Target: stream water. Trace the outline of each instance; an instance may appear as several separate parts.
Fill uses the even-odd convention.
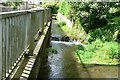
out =
[[[103,80],[117,80],[116,78],[120,77],[119,76],[118,72],[119,72],[118,66],[114,65],[103,65],[87,64],[80,64],[77,59],[75,55],[76,54],[74,54],[77,49],[77,45],[76,44],[72,42],[58,41],[51,41],[51,43],[52,47],[50,47],[56,51],[51,52],[51,51],[47,53],[49,54],[45,56],[41,66],[39,74],[39,78],[90,78],[87,80],[94,80],[91,78],[106,78]],[[57,26],[57,22],[55,21],[53,21],[52,30],[52,36],[56,35],[65,36],[65,34],[62,30],[62,29]]]

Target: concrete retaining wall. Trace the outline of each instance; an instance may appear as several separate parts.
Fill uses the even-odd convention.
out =
[[[46,50],[46,48],[48,48],[49,47],[49,43],[50,43],[51,26],[49,27],[45,30],[45,34],[43,35],[43,38],[39,40],[40,42],[43,41],[40,47],[38,55],[36,56],[36,60],[32,69],[28,79],[31,79],[31,78],[37,79],[39,75],[38,75],[39,74],[39,70],[41,65],[42,66],[41,62],[42,62],[42,59],[44,58],[44,55],[45,55],[45,50]],[[39,42],[38,42],[38,45],[39,45]],[[42,40],[42,39],[44,39]]]
[[[58,12],[57,17],[59,22],[60,21],[65,21],[67,26],[71,28],[72,28],[73,24],[72,23],[67,17],[62,14]]]
[[[18,79],[22,80],[30,80],[28,79],[32,80],[30,79],[36,80],[37,79],[39,75],[37,74],[39,74],[40,66],[42,66],[41,61],[42,63],[42,59],[44,58],[46,48],[49,47],[50,40],[51,30],[51,25],[52,21],[50,21],[49,23],[48,21],[48,26],[45,27],[44,32],[39,38],[39,41],[38,41],[36,46],[33,52],[33,56],[29,56],[29,57],[24,59],[24,61],[22,61],[22,63],[18,70],[17,69],[17,73],[12,77],[12,80],[20,78]]]

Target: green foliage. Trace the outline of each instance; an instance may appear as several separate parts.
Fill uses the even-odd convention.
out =
[[[64,21],[60,21],[58,25],[60,27],[62,27],[66,25],[66,22]]]
[[[78,28],[73,27],[73,28],[68,27],[64,21],[60,21],[58,25],[58,26],[62,28],[62,29],[66,34],[68,36],[74,39],[80,40],[84,40],[86,33],[85,35],[84,31],[80,31],[80,29]],[[88,43],[84,41],[85,44]]]
[[[86,47],[80,46],[79,45],[78,49],[76,53],[82,58],[83,61],[90,63],[88,62],[106,63],[117,63],[117,60],[120,60],[120,54],[118,51],[118,43],[120,40],[119,35],[120,37],[120,3],[106,3],[100,2],[96,3],[90,2],[70,2],[72,3],[67,3],[69,4],[71,8],[70,8],[69,12],[66,13],[68,14],[67,17],[69,14],[69,18],[74,24],[74,28],[73,26],[72,30],[65,27],[62,27],[66,32],[72,34],[77,35],[77,37],[80,37],[76,39],[80,39],[83,32],[83,28],[86,33],[84,36],[81,37],[84,37],[84,41],[88,41],[89,42],[87,46]],[[61,14],[62,12],[65,16],[67,14],[63,13],[68,9],[61,9]],[[65,8],[66,3],[64,2],[62,5],[64,6],[61,8]],[[81,32],[81,33],[77,33],[76,29],[79,29],[79,32]]]
[[[73,19],[75,23],[76,23],[80,22],[84,28],[86,32],[87,32],[92,29],[95,29],[99,27],[102,27],[108,23],[108,17],[110,6],[109,8],[110,3],[101,3],[103,2],[99,3],[88,2],[84,3],[86,2],[82,3],[81,2],[79,3],[71,3],[72,11],[72,12],[70,13],[75,14],[70,16],[74,16]]]
[[[109,23],[105,26],[104,27],[95,29],[90,31],[88,35],[89,38],[88,39],[89,42],[91,43],[91,42],[96,40],[98,38],[102,40],[103,41],[117,41],[118,43],[118,38],[117,38],[120,31],[120,16],[118,17],[114,17],[116,18],[110,19],[113,21]]]
[[[75,28],[77,26],[81,27],[82,24],[82,26],[81,30],[83,27],[84,31],[89,35],[85,37],[87,38],[86,39],[90,42],[94,41],[98,38],[102,40],[103,41],[111,41],[115,40],[118,41],[117,37],[120,29],[120,7],[119,5],[120,3],[105,3],[101,2],[97,3],[89,2],[80,2],[76,3],[73,2],[69,3],[71,5],[71,9],[69,13],[70,18],[74,23]]]
[[[8,6],[14,9],[17,9],[17,6],[20,6],[22,3],[22,0],[21,1],[21,2],[6,2],[2,5],[7,6]]]
[[[58,3],[47,3],[43,5],[45,6],[43,7],[46,7],[51,9],[51,13],[53,14],[57,14],[58,13],[59,5]]]
[[[70,10],[70,6],[68,2],[66,1],[62,1],[60,4],[59,12],[63,13],[62,14],[67,16],[69,14]]]
[[[115,58],[116,59],[120,59],[120,53],[118,51],[118,43],[114,42],[106,42],[102,45],[104,46],[99,50],[104,51],[108,51],[105,53],[109,55],[109,58],[114,59]]]
[[[78,46],[77,54],[82,58],[83,62],[87,63],[92,62],[98,61],[96,62],[99,63],[109,63],[110,60],[112,64],[114,62],[112,61],[117,61],[117,59],[120,59],[120,53],[118,51],[118,43],[116,42],[103,42],[99,39],[97,39],[97,40],[93,42],[85,47],[81,46]]]

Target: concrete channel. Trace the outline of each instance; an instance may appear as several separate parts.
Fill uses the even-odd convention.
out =
[[[62,79],[65,78],[80,79],[80,80],[84,79],[91,80],[101,79],[102,77],[102,80],[118,80],[118,75],[119,77],[118,70],[119,72],[119,67],[115,65],[103,65],[87,64],[83,64],[79,63],[75,55],[76,54],[74,54],[77,49],[77,45],[76,44],[72,42],[58,41],[51,41],[51,46],[53,47],[49,48],[53,50],[51,51],[50,49],[47,53],[46,51],[46,54],[43,59],[41,64],[43,65],[40,68],[38,79],[39,80],[39,78],[55,79],[58,78]],[[65,36],[64,32],[57,26],[57,22],[55,21],[53,21],[52,28],[52,36],[58,35],[61,36]]]

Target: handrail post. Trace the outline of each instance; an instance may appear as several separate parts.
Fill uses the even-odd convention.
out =
[[[43,35],[44,31],[44,22],[45,14],[45,10],[43,10],[42,19],[43,17],[42,22],[42,31],[41,31]]]
[[[2,22],[0,20],[0,79],[2,79],[2,72],[3,74],[2,69],[2,57],[3,59],[2,54]]]
[[[6,76],[6,42],[5,37],[6,37],[5,24],[5,20],[3,20],[2,23],[2,70],[3,74],[2,72],[2,77],[5,78]]]

